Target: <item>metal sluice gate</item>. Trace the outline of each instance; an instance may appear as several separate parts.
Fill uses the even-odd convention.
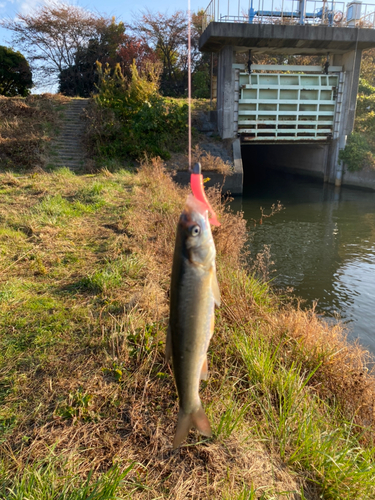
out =
[[[327,141],[337,136],[340,119],[342,98],[343,76],[342,72],[326,74],[311,74],[294,71],[286,73],[248,73],[244,72],[244,65],[235,64],[235,91],[234,122],[235,132],[245,141],[259,142],[320,141]],[[253,65],[254,70],[259,65]]]

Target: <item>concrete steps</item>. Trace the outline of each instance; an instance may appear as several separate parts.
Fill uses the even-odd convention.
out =
[[[85,162],[85,152],[82,142],[85,125],[82,119],[82,115],[88,104],[88,99],[73,98],[64,105],[64,116],[62,126],[59,135],[55,137],[51,144],[52,148],[48,163],[55,167],[64,166],[73,170],[77,170],[83,167]]]

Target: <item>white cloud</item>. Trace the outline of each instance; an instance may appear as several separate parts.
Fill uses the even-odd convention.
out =
[[[19,8],[19,12],[23,14],[28,14],[34,11],[36,7],[38,7],[44,4],[45,3],[44,1],[36,0],[25,0],[20,4]]]

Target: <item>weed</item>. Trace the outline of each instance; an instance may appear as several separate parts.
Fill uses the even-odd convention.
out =
[[[96,417],[94,412],[90,410],[90,403],[93,396],[84,392],[81,386],[74,393],[70,393],[68,397],[68,401],[60,405],[56,411],[55,415],[64,419],[69,419],[74,421],[81,420],[85,422],[94,420]]]
[[[124,369],[125,371],[126,369],[122,364],[118,364],[118,363],[114,361],[111,368],[103,368],[103,373],[108,376],[112,378],[118,383],[123,382]]]

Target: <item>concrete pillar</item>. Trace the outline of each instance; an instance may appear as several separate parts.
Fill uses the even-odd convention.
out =
[[[339,151],[345,147],[346,143],[347,137],[353,130],[355,116],[360,70],[362,50],[357,49],[343,54],[334,54],[332,64],[342,66],[345,74],[343,93],[342,113],[339,128],[339,137],[333,140],[330,147],[329,157],[330,172],[329,181],[334,182],[336,186],[341,186],[343,174],[343,165],[338,159]]]
[[[233,67],[234,57],[234,48],[231,46],[224,46],[218,56],[218,70],[217,93],[217,106],[218,128],[219,133],[222,139],[230,139],[234,137],[234,105],[235,83],[235,75]]]

